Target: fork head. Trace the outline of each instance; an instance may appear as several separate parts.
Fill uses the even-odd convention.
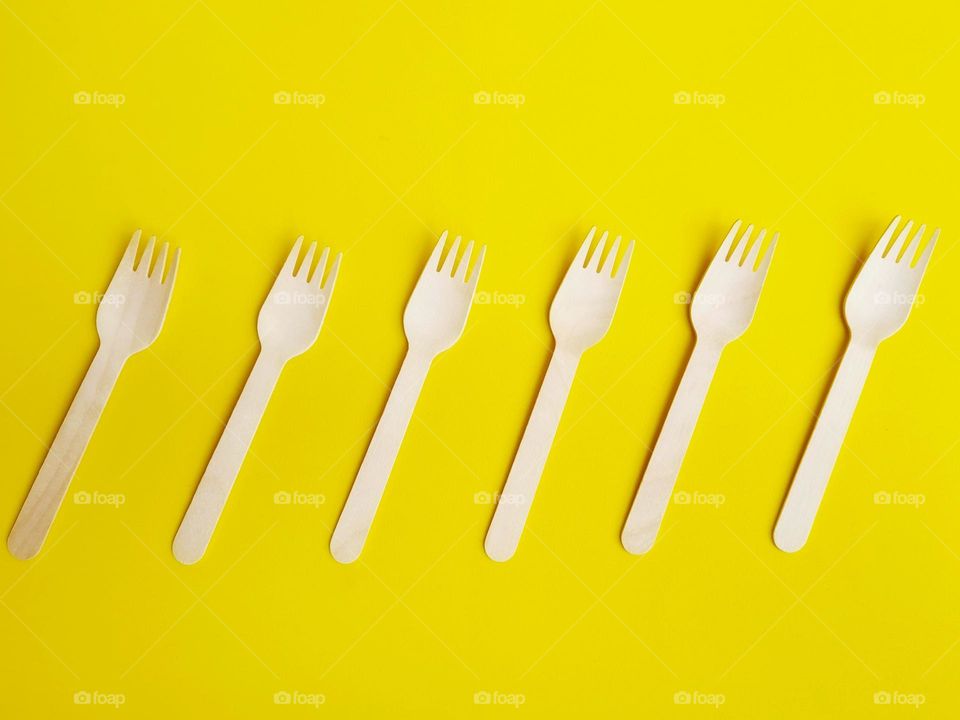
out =
[[[258,334],[262,349],[273,353],[285,361],[308,350],[317,339],[326,314],[335,284],[342,256],[338,253],[323,285],[324,273],[330,253],[329,248],[324,248],[315,269],[312,268],[317,245],[312,242],[299,265],[303,236],[297,239],[261,309],[258,320]]]
[[[595,226],[589,232],[559,287],[550,309],[550,325],[558,347],[562,346],[575,352],[582,352],[598,342],[608,331],[619,299],[634,246],[631,240],[615,273],[614,267],[621,239],[617,236],[600,266],[609,232],[603,232],[592,255],[589,251],[596,231]]]
[[[176,249],[165,273],[169,248],[167,243],[163,244],[155,255],[156,238],[151,236],[138,264],[136,258],[142,232],[138,229],[133,236],[98,308],[97,315],[97,328],[101,343],[112,343],[119,352],[129,355],[144,349],[153,343],[161,330],[170,299],[179,263],[180,250]]]
[[[749,224],[733,248],[741,227],[741,221],[737,220],[729,231],[716,255],[711,262],[691,301],[691,320],[698,338],[724,345],[742,335],[751,323],[763,284],[779,235],[775,233],[769,246],[758,264],[757,260],[767,231],[763,228],[751,245],[750,241],[754,226]]]
[[[473,252],[474,241],[468,243],[459,262],[455,265],[461,237],[457,236],[441,264],[441,257],[448,234],[445,230],[440,237],[415,287],[406,307],[404,315],[404,331],[410,346],[431,355],[435,355],[453,345],[463,332],[485,254],[485,246],[481,247],[469,276],[467,272]]]
[[[922,224],[907,244],[913,221],[907,221],[890,247],[890,241],[902,219],[898,215],[892,221],[863,265],[847,295],[844,308],[846,321],[854,338],[868,343],[877,344],[900,329],[908,317],[926,267],[940,233],[939,228],[935,230],[917,259],[918,250],[927,226]]]

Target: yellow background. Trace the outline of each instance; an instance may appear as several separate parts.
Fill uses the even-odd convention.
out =
[[[7,533],[97,345],[93,306],[73,297],[104,290],[131,232],[139,226],[184,248],[181,270],[164,330],[155,345],[128,362],[41,555],[24,564],[0,552],[0,705],[4,717],[410,717],[561,716],[618,710],[651,717],[862,717],[915,711],[876,702],[922,700],[925,717],[955,717],[960,705],[960,569],[957,296],[960,150],[957,11],[942,3],[745,2],[655,6],[610,0],[554,3],[540,8],[500,0],[457,7],[418,0],[327,4],[286,2],[44,3],[4,0],[0,9],[2,332],[0,527]],[[846,338],[840,302],[861,261],[896,212],[945,230],[905,329],[881,346],[807,549],[790,557],[772,546],[771,528]],[[672,504],[654,551],[637,559],[620,548],[619,530],[694,338],[679,293],[692,290],[729,224],[738,216],[782,233],[753,325],[724,355],[676,487],[679,492],[721,495],[722,505]],[[463,338],[433,366],[361,562],[340,567],[327,552],[331,533],[405,350],[402,309],[436,237],[445,227],[489,246],[479,290],[522,296],[522,305],[475,305]],[[549,357],[548,304],[582,237],[593,223],[638,241],[613,329],[582,363],[518,555],[505,566],[487,560],[481,546],[493,508],[483,500],[502,486]],[[204,562],[180,567],[169,552],[173,535],[256,355],[256,313],[293,239],[300,233],[345,252],[340,280],[319,342],[286,368]],[[123,506],[76,504],[73,492],[121,493]],[[124,707],[76,705],[77,692],[123,695]],[[318,506],[275,504],[278,490],[323,496]],[[475,104],[477,91],[523,95],[523,105]],[[122,106],[73,103],[82,91],[124,95]],[[282,692],[324,697],[320,708],[274,704]],[[274,104],[281,91],[324,96],[320,106]],[[719,96],[723,104],[675,104],[677,92]],[[915,505],[876,503],[877,493],[917,494]],[[878,91],[909,102],[877,104]]]

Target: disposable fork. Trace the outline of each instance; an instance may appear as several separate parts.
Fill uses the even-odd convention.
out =
[[[454,266],[461,238],[457,237],[441,265],[440,259],[448,234],[444,231],[435,247],[408,302],[404,315],[404,328],[408,343],[408,351],[333,534],[330,547],[333,558],[342,563],[350,563],[358,558],[363,548],[432,360],[441,352],[454,344],[463,333],[485,253],[485,247],[481,248],[469,278],[467,272],[473,249],[472,240],[467,246],[454,271]]]
[[[15,557],[28,560],[39,552],[126,360],[153,343],[162,328],[175,280],[180,253],[177,249],[163,278],[169,249],[166,242],[154,256],[155,238],[151,236],[139,262],[135,262],[142,232],[136,230],[98,308],[96,318],[100,346],[49,450],[8,538],[8,548]]]
[[[709,266],[691,302],[691,318],[697,340],[643,476],[621,535],[622,544],[630,553],[641,554],[650,550],[657,536],[707,393],[725,345],[743,334],[751,323],[778,236],[774,235],[772,242],[757,267],[757,260],[767,230],[762,230],[750,246],[753,225],[748,226],[731,254],[731,249],[741,226],[739,219],[732,227]]]
[[[610,327],[621,292],[634,245],[630,243],[615,273],[614,268],[620,242],[619,235],[600,264],[608,234],[604,231],[592,255],[587,256],[596,232],[592,228],[560,285],[550,309],[550,324],[555,340],[555,348],[537,399],[497,506],[485,540],[485,551],[492,560],[507,561],[515,553],[559,424],[582,353],[602,339]]]
[[[793,480],[774,531],[775,545],[786,552],[795,552],[805,545],[870,368],[880,342],[898,331],[907,320],[922,278],[940,231],[936,230],[913,266],[926,226],[922,224],[904,250],[913,222],[907,221],[888,252],[887,247],[902,218],[898,215],[888,227],[862,267],[847,295],[843,313],[850,331],[849,342]]]
[[[321,285],[329,255],[329,248],[324,249],[314,271],[312,267],[317,244],[312,243],[298,266],[303,239],[301,235],[294,244],[259,314],[258,329],[261,351],[203,475],[174,540],[173,551],[176,559],[185,564],[195,563],[204,555],[269,400],[284,366],[290,359],[307,351],[318,338],[333,293],[342,255],[338,254],[325,281]]]

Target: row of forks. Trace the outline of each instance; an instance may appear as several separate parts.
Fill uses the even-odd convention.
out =
[[[135,232],[96,315],[100,346],[9,535],[8,546],[13,555],[24,560],[39,553],[125,360],[154,342],[163,323],[177,271],[179,249],[167,268],[167,244],[155,254],[153,237],[137,262],[140,231]],[[765,229],[751,243],[753,225],[741,234],[738,220],[724,239],[691,300],[691,318],[697,340],[639,486],[620,538],[625,549],[639,555],[652,549],[723,348],[745,332],[751,323],[777,240],[775,235],[761,258]],[[888,227],[849,291],[844,311],[852,337],[783,507],[773,536],[777,546],[792,553],[805,544],[878,344],[904,324],[940,231],[919,251],[924,225],[907,244],[912,222],[889,244],[901,220],[898,216]],[[324,249],[315,265],[316,243],[311,244],[301,260],[303,237],[295,242],[258,316],[261,350],[173,541],[174,556],[185,565],[197,562],[206,551],[284,364],[311,347],[318,337],[332,296],[341,260],[339,254],[326,273],[330,250]],[[555,341],[554,352],[483,544],[489,557],[504,562],[515,554],[583,353],[602,339],[612,322],[635,245],[631,242],[618,262],[620,237],[607,248],[605,231],[595,245],[593,228],[581,246],[552,303],[549,318]],[[360,556],[433,358],[456,342],[463,332],[482,266],[485,247],[474,257],[472,241],[458,259],[460,238],[445,252],[447,233],[441,235],[403,313],[407,353],[329,544],[335,560],[348,564]],[[884,298],[906,298],[906,302],[884,302]]]

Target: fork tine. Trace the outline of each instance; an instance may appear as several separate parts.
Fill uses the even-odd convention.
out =
[[[308,278],[316,249],[317,244],[314,240],[309,246],[304,258],[299,267],[295,275],[296,278],[306,282]]]
[[[743,222],[739,219],[736,220],[726,236],[715,256],[714,261],[726,261],[729,255],[732,244]]]
[[[621,241],[621,237],[619,234],[615,239],[608,253],[601,270],[601,273],[607,276],[612,276],[612,272],[613,268]]]
[[[756,271],[759,275],[759,280],[762,282],[766,274],[776,247],[779,237],[779,232],[773,234],[774,235],[768,248],[760,262],[760,265]]]
[[[435,271],[439,271],[439,261],[449,232],[445,229],[441,234],[439,239],[427,263],[426,267]]]
[[[174,251],[166,277],[162,280],[161,285],[165,290],[165,295],[163,298],[163,304],[168,304],[176,277],[181,251],[179,247]]]
[[[454,262],[456,258],[461,239],[460,235],[456,236],[452,245],[445,258],[440,271],[446,275],[452,277],[453,273]]]
[[[132,271],[134,268],[135,259],[141,236],[141,229],[135,230],[117,269],[126,268]]]
[[[608,236],[608,232],[604,231],[595,249],[589,259],[587,269],[594,272],[599,272],[600,264],[600,259],[603,253],[604,247]]]
[[[586,238],[580,247],[574,260],[573,267],[584,268],[586,264],[587,254],[594,237],[596,230],[596,225],[590,229],[586,237]]]
[[[618,266],[615,278],[621,285],[625,278],[626,272],[629,266],[635,245],[635,241],[630,241]]]
[[[921,279],[931,256],[940,234],[940,228],[936,228],[934,231],[930,240],[926,245],[917,263],[913,269],[918,273],[918,277]]]
[[[323,291],[327,293],[327,300],[329,303],[329,297],[333,290],[341,263],[342,257],[342,253],[338,253],[334,260],[329,273],[324,284],[321,288]]]
[[[739,265],[741,264],[748,244],[754,228],[753,224],[749,224],[737,244],[729,260]]]
[[[140,270],[144,270],[144,274],[148,274],[151,265],[151,261],[153,256],[153,252],[156,241],[156,237],[152,235],[149,237],[148,242],[139,262],[134,269],[134,272],[139,272]]]
[[[149,278],[158,284],[160,284],[162,280],[168,253],[168,243],[164,242],[157,254],[157,258],[152,270],[149,275]]]
[[[468,288],[471,296],[474,294],[485,255],[486,247],[485,245],[480,248],[479,253],[468,282]]]
[[[902,259],[906,261],[908,267],[911,266],[915,258],[921,239],[925,232],[926,228],[926,224],[921,224],[919,228],[908,245],[905,251],[904,251]]]
[[[301,234],[296,240],[292,248],[285,261],[280,273],[281,276],[294,274],[294,268],[299,257],[302,244],[304,239]]]
[[[754,270],[759,252],[766,234],[766,228],[760,230],[760,232],[750,249],[743,266],[751,270]]]
[[[902,250],[904,243],[913,225],[913,221],[909,220],[906,224],[897,237],[892,247],[884,257],[896,261]]]
[[[878,259],[882,257],[886,254],[886,249],[894,232],[902,219],[900,215],[897,215],[888,226],[871,253],[870,258],[876,257]]]
[[[454,278],[462,282],[465,281],[467,269],[471,258],[474,243],[472,240],[468,242],[461,259],[457,267]]]
[[[308,282],[312,285],[319,286],[324,274],[330,251],[330,247],[325,247],[322,252],[316,267]]]

